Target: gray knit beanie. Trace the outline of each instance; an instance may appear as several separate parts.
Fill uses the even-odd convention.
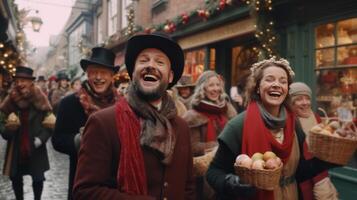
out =
[[[296,96],[299,95],[306,95],[310,97],[311,98],[312,93],[310,87],[305,84],[306,83],[300,82],[295,82],[290,85],[289,93],[290,97]]]

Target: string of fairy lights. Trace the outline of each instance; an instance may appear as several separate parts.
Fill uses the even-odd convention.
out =
[[[277,35],[274,30],[274,23],[272,13],[273,7],[272,0],[243,0],[247,5],[251,5],[253,14],[257,19],[257,23],[255,26],[256,30],[255,32],[255,36],[259,43],[259,47],[252,49],[260,56],[267,57],[278,56],[278,53],[276,49]]]
[[[274,23],[272,15],[273,8],[273,4],[272,0],[206,0],[205,5],[195,9],[190,12],[186,12],[179,15],[162,23],[149,26],[144,28],[142,27],[135,26],[134,21],[135,13],[133,7],[129,8],[127,16],[128,26],[125,35],[128,36],[132,35],[137,32],[142,31],[149,33],[157,31],[163,31],[169,34],[171,34],[178,30],[185,28],[194,18],[200,18],[204,22],[205,22],[222,13],[229,7],[238,7],[246,5],[251,6],[252,13],[256,18],[257,23],[255,25],[255,36],[258,42],[258,46],[252,49],[259,55],[257,56],[268,57],[277,56],[276,45],[277,37],[274,28]]]

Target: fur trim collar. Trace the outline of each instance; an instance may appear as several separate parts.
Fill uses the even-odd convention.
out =
[[[188,124],[190,128],[192,128],[196,127],[201,126],[208,123],[208,118],[205,116],[192,109],[190,110],[188,110],[183,117],[184,119]]]
[[[41,90],[38,86],[33,85],[30,90],[31,90],[30,94],[27,96],[25,96],[19,93],[15,87],[12,87],[9,93],[4,100],[0,105],[0,110],[6,113],[10,113],[15,111],[19,109],[24,109],[30,107],[32,104],[37,110],[42,111],[48,111],[46,112],[52,111],[52,108],[47,97],[46,96]]]

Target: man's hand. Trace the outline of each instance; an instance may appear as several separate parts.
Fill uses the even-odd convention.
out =
[[[42,144],[42,140],[41,142],[40,138],[36,137],[34,137],[34,144],[35,148],[37,148],[41,146]]]

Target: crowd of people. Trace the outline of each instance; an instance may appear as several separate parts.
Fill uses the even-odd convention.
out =
[[[30,67],[18,66],[13,77],[5,70],[1,69],[0,82],[0,111],[5,120],[12,112],[19,116],[19,127],[2,125],[1,136],[8,141],[3,171],[11,180],[16,199],[23,199],[23,175],[31,175],[35,200],[40,199],[45,179],[45,171],[50,169],[46,147],[46,143],[50,138],[54,149],[69,156],[70,164],[69,169],[68,199],[134,199],[138,200],[171,199],[175,200],[252,199],[261,200],[265,199],[288,200],[338,199],[338,194],[328,176],[327,170],[339,166],[318,159],[309,152],[306,138],[310,128],[320,122],[319,116],[313,112],[311,106],[312,96],[310,87],[301,82],[293,83],[294,73],[287,60],[273,57],[253,64],[247,82],[231,89],[230,94],[226,93],[222,76],[211,70],[204,71],[195,82],[190,75],[184,73],[184,55],[180,46],[167,35],[159,33],[135,35],[128,40],[125,57],[125,67],[115,67],[115,55],[111,50],[101,47],[93,47],[91,57],[80,60],[80,65],[85,73],[85,80],[77,77],[70,80],[67,74],[61,73],[47,79],[41,75],[36,80]],[[233,169],[236,156],[243,153],[249,155],[270,150],[282,159],[283,165],[279,186],[272,191],[264,190],[242,182]],[[209,165],[205,166],[204,173],[197,173],[194,160],[209,154],[213,155]],[[50,112],[57,116],[54,128],[43,126],[43,121]],[[119,82],[113,78],[119,73],[121,77]]]

